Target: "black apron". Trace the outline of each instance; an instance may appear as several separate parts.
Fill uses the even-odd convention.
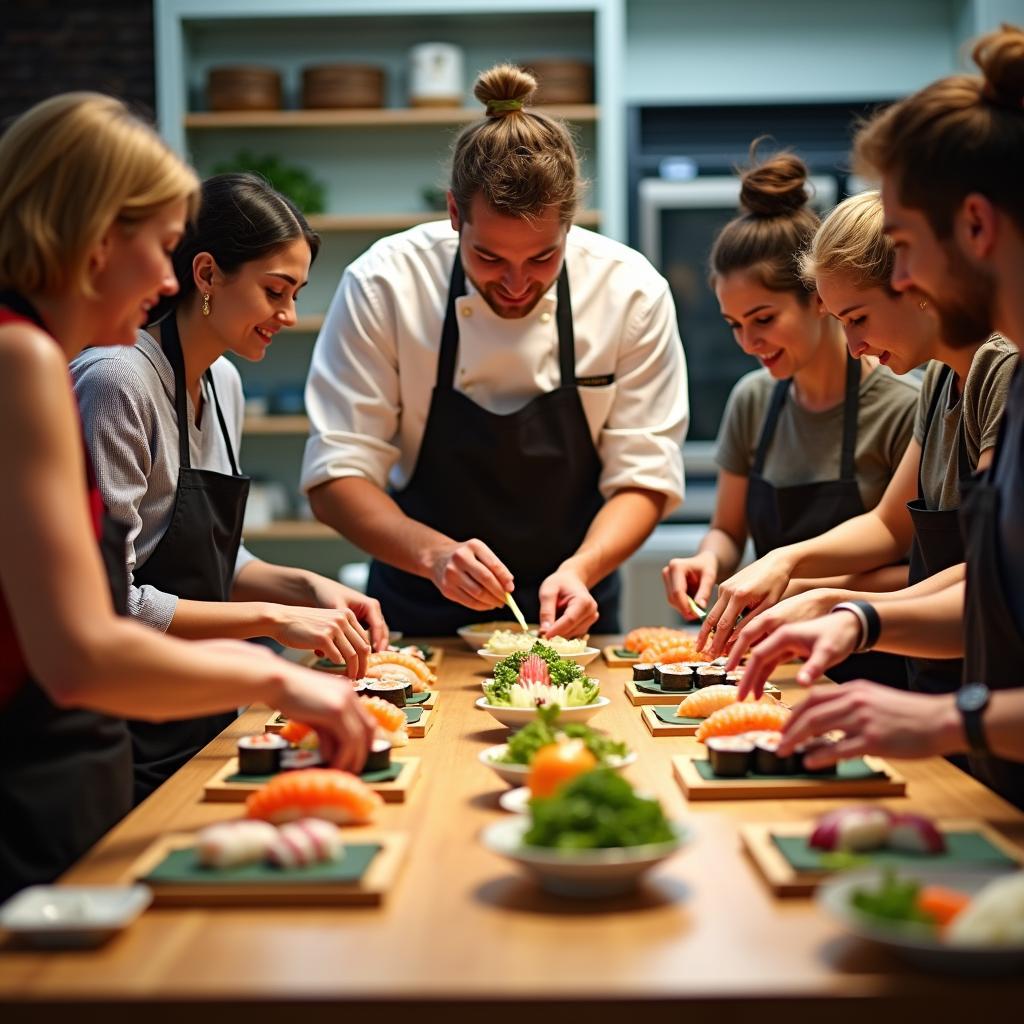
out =
[[[407,486],[393,497],[406,515],[456,540],[483,539],[514,575],[516,600],[528,620],[539,621],[539,584],[578,548],[603,502],[598,486],[601,467],[576,385],[574,332],[567,272],[564,264],[557,283],[557,325],[561,381],[558,388],[535,398],[518,411],[505,415],[490,413],[453,388],[459,341],[456,301],[465,291],[465,276],[457,255],[452,271],[435,385],[417,463]],[[446,635],[467,624],[495,619],[495,610],[474,611],[445,598],[431,581],[373,560],[368,581],[368,593],[379,600],[390,627],[417,635]],[[619,575],[614,572],[591,588],[601,614],[592,631],[618,633]]]
[[[959,520],[959,509],[945,510],[929,510],[925,501],[921,469],[919,464],[917,499],[906,504],[915,529],[907,585],[913,585],[965,560]],[[963,668],[962,659],[939,659],[907,658],[908,685],[912,691],[937,694],[954,692],[960,686]],[[948,365],[942,369],[927,412],[921,455],[921,465],[924,460],[924,450],[940,400],[945,391],[945,383],[952,371]],[[967,451],[962,418],[957,433],[958,470],[961,487],[967,485],[973,473]],[[959,767],[965,765],[957,760]]]
[[[168,528],[145,563],[134,570],[135,585],[149,585],[188,601],[228,601],[230,596],[250,480],[239,474],[231,440],[216,394],[212,373],[208,369],[205,378],[233,474],[191,468],[184,360],[174,315],[161,324],[162,347],[174,370],[180,465],[174,507]],[[139,803],[234,720],[234,713],[223,713],[158,723],[129,721],[135,756],[135,801]]]
[[[774,486],[763,477],[764,466],[792,381],[788,379],[777,382],[773,391],[748,481],[747,522],[758,559],[781,546],[798,543],[820,535],[840,524],[865,512],[856,477],[855,465],[861,372],[860,361],[847,356],[843,428],[839,479],[781,487]],[[853,655],[829,670],[829,677],[839,682],[863,677],[901,688],[906,688],[905,659],[900,656],[879,652]]]
[[[1000,457],[1021,458],[1024,439],[1018,426],[1013,437],[1006,438],[1009,409],[1002,421],[993,462],[982,476],[971,481],[964,490],[961,513],[967,569],[965,605],[965,642],[964,681],[981,681],[992,690],[1019,688],[1024,680],[1024,640],[1006,598],[1006,584],[1000,556],[999,525],[1001,495],[995,483],[996,465]],[[974,757],[968,757],[971,773],[1017,807],[1024,810],[1024,764],[993,757]]]
[[[9,702],[0,711],[0,902],[24,886],[52,882],[121,819],[131,808],[132,750],[125,721],[87,710],[57,707],[33,678],[27,677]],[[126,614],[128,585],[125,557],[125,527],[104,515],[100,549],[116,612]],[[7,307],[47,329],[34,309],[18,296],[0,293],[0,306]]]

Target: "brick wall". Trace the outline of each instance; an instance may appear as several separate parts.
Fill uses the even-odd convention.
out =
[[[152,0],[1,0],[0,5],[0,122],[4,123],[38,101],[59,92],[85,89],[114,94],[152,115],[155,103]]]

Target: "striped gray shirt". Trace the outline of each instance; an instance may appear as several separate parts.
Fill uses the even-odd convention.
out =
[[[72,378],[83,421],[85,437],[102,496],[112,517],[128,526],[127,561],[130,583],[129,614],[165,632],[174,616],[177,597],[148,585],[136,587],[132,574],[136,566],[144,566],[168,528],[174,505],[180,465],[172,367],[156,340],[141,330],[135,346],[104,346],[86,350],[71,363]],[[191,466],[230,474],[229,458],[212,404],[204,409],[201,426],[196,425],[193,401],[187,398]],[[211,366],[218,397],[237,458],[241,440],[244,399],[238,370],[223,356]],[[239,550],[234,575],[254,557],[242,545]]]

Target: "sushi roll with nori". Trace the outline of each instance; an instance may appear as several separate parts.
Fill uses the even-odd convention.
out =
[[[287,740],[274,732],[240,737],[237,745],[239,773],[249,775],[269,775],[280,771],[282,755],[289,747]]]
[[[766,732],[759,735],[754,742],[754,769],[757,773],[765,775],[791,775],[796,773],[801,767],[795,754],[791,754],[786,757],[780,757],[777,752],[781,739],[781,734],[774,732]]]
[[[660,684],[663,691],[672,692],[689,691],[692,687],[692,674],[687,665],[681,663],[660,664],[656,667],[660,678]]]
[[[632,677],[634,682],[645,682],[649,683],[655,681],[655,673],[656,665],[649,663],[637,663],[632,666]]]
[[[363,773],[370,772],[383,771],[389,768],[391,764],[391,755],[392,745],[388,740],[381,738],[375,738],[372,743],[370,751],[362,770]]]
[[[290,749],[283,752],[281,758],[281,770],[286,771],[298,770],[322,766],[323,761],[318,749]]]
[[[363,679],[353,681],[353,689],[356,695],[360,696],[365,694],[368,684],[367,680]]]
[[[727,671],[725,681],[732,685],[738,685],[743,677],[743,672],[733,671],[735,672],[728,672]]]
[[[407,702],[406,695],[406,681],[397,679],[378,679],[367,685],[364,692],[365,696],[376,696],[390,703],[399,708],[404,708]]]
[[[716,776],[726,778],[744,777],[751,768],[754,747],[754,743],[745,735],[711,737],[707,741],[708,756],[712,770]]]
[[[824,749],[835,745],[835,741],[824,737],[820,737],[808,741],[798,747],[794,753],[798,766],[798,771],[803,774],[818,776],[831,776],[836,774],[837,768],[835,764],[814,768],[808,767],[806,761],[807,757]]]
[[[696,671],[696,687],[701,688],[712,685],[723,684],[726,682],[726,673],[723,667],[715,665],[701,665]]]

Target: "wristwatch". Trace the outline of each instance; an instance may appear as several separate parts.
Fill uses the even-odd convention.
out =
[[[961,715],[965,734],[971,754],[979,756],[987,756],[990,752],[985,735],[983,723],[983,715],[990,702],[990,690],[984,683],[972,682],[964,685],[957,691],[955,699],[956,706]]]

